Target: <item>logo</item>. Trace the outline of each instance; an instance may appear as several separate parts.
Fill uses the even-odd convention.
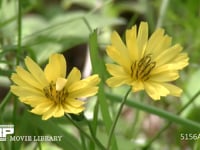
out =
[[[42,141],[50,142],[53,141],[60,141],[62,140],[62,136],[51,136],[47,135],[39,136],[40,135],[36,136],[13,136],[10,134],[14,134],[14,125],[0,125],[0,142],[3,141],[17,141],[15,142],[20,141],[35,141],[33,142]],[[9,135],[11,136],[8,136]]]
[[[6,139],[7,135],[15,133],[14,132],[14,125],[0,125],[0,141],[6,141]]]

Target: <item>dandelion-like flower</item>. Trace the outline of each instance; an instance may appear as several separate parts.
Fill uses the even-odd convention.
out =
[[[107,84],[112,87],[117,87],[121,85],[126,84],[132,86],[132,91],[134,92],[142,90],[145,90],[152,99],[157,100],[162,96],[172,95],[175,96],[180,96],[182,90],[169,82],[176,80],[179,76],[179,71],[188,65],[188,61],[189,59],[186,53],[182,53],[182,48],[180,44],[171,45],[171,37],[164,34],[164,30],[160,28],[158,29],[148,38],[148,24],[145,22],[141,22],[137,33],[137,26],[134,26],[130,29],[126,31],[126,46],[123,42],[117,32],[113,32],[111,36],[111,45],[107,47],[106,51],[109,57],[117,63],[115,64],[106,64],[107,70],[112,76],[107,80]]]
[[[31,112],[38,115],[42,115],[42,119],[45,120],[49,119],[51,117],[62,117],[66,113],[78,114],[84,110],[84,106],[85,102],[79,99],[80,98],[92,96],[96,94],[98,90],[97,84],[98,84],[100,80],[98,75],[93,75],[85,79],[81,79],[81,74],[79,70],[74,67],[65,79],[66,73],[66,62],[64,56],[60,54],[54,54],[50,56],[49,61],[44,70],[44,72],[28,55],[25,59],[25,64],[28,70],[26,70],[19,66],[16,69],[16,73],[13,73],[11,77],[12,81],[17,85],[11,85],[11,90],[14,94],[18,96],[20,101],[33,107]]]

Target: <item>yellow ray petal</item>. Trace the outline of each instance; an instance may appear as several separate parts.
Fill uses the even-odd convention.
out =
[[[111,87],[116,87],[120,86],[124,84],[131,84],[131,79],[128,79],[130,78],[119,76],[121,77],[114,76],[116,77],[110,77],[110,78],[106,80],[107,85]]]
[[[46,66],[44,70],[45,75],[47,79],[49,82],[54,81],[55,83],[58,77],[63,78],[65,78],[66,74],[66,62],[64,56],[60,54],[54,54],[52,55],[51,55],[49,59],[49,63]]]
[[[56,83],[56,91],[60,91],[65,87],[67,80],[64,78],[57,78]]]
[[[123,57],[128,58],[128,51],[125,45],[121,39],[117,32],[114,31],[111,35],[111,40],[112,46],[116,48],[120,53]]]
[[[156,64],[158,66],[168,63],[169,63],[175,59],[181,51],[182,49],[182,47],[178,44],[175,45],[165,50],[159,55],[157,56],[159,57],[155,58]]]
[[[137,38],[137,42],[139,54],[140,59],[142,56],[143,56],[146,44],[147,44],[148,36],[148,24],[145,22],[141,22],[139,28]]]
[[[133,26],[132,29],[126,31],[126,42],[128,50],[130,57],[131,60],[133,61],[138,60],[138,48],[136,38],[137,27],[135,26]]]
[[[33,107],[35,108],[31,110],[31,112],[36,114],[41,115],[51,108],[52,107],[54,106],[54,102],[52,101],[46,101],[42,103],[41,103],[35,107]]]
[[[128,72],[129,73],[125,72],[124,68],[121,67],[121,66],[113,64],[106,64],[106,67],[109,73],[113,76],[119,76],[126,77],[130,76],[131,73],[130,70],[129,68]]]
[[[73,107],[80,107],[84,105],[86,103],[83,101],[72,98],[67,98],[66,103],[66,105],[69,105]]]
[[[133,92],[137,92],[144,89],[144,83],[142,81],[138,81],[138,80],[132,83],[132,90]]]
[[[86,78],[82,80],[81,81],[86,83],[91,86],[97,86],[95,85],[99,84],[100,80],[99,76],[96,74],[97,75],[93,75]]]
[[[162,43],[159,42],[158,44],[158,40],[161,41],[165,40],[164,39],[164,37],[163,33],[164,35],[164,30],[162,29],[157,29],[151,36],[149,39],[148,43],[147,44],[145,53],[148,54],[153,54],[157,52],[155,52],[157,48],[158,49],[161,45],[158,45]]]
[[[171,95],[175,96],[180,97],[181,93],[182,93],[182,89],[181,89],[178,87],[172,84],[168,83],[163,83],[162,85],[170,91],[170,95]]]
[[[20,97],[25,97],[34,95],[35,96],[44,96],[43,92],[39,90],[33,88],[25,87],[18,86],[12,85],[11,88],[11,92]]]
[[[164,73],[170,71],[176,71],[177,69],[175,68],[177,68],[176,64],[165,64],[161,66],[158,66],[157,68],[157,66],[152,70],[150,74],[152,75],[150,76],[157,74]]]
[[[173,81],[179,78],[179,75],[177,71],[166,71],[161,73],[155,74],[150,76],[149,80],[151,81],[160,82],[168,82]]]
[[[64,116],[64,110],[62,106],[60,105],[58,105],[57,104],[56,109],[53,116],[56,117],[60,117]]]
[[[30,96],[20,98],[20,102],[21,101],[26,104],[31,105],[29,106],[35,107],[40,104],[46,102],[50,100],[48,99],[47,98],[43,96],[38,96],[32,95]]]
[[[172,38],[167,35],[164,36],[164,37],[160,39],[158,37],[156,40],[157,44],[155,48],[152,53],[153,59],[154,59],[159,55],[165,50],[169,48],[171,46]]]
[[[57,110],[57,106],[55,105],[50,105],[52,106],[48,108],[42,115],[42,120],[46,120],[54,116],[54,115]]]
[[[170,93],[169,90],[160,84],[155,82],[145,82],[144,85],[145,90],[152,99],[156,100],[160,100],[161,95],[162,96],[166,96]]]
[[[68,92],[78,91],[80,89],[94,87],[100,82],[100,80],[98,76],[99,75],[94,75],[85,79],[74,82],[68,87]]]
[[[38,82],[44,86],[47,86],[48,84],[48,82],[45,76],[43,71],[41,69],[31,58],[27,56],[25,59],[25,63],[29,71]]]
[[[31,85],[22,79],[18,74],[14,73],[13,73],[11,77],[11,80],[16,84],[22,86],[33,86]]]
[[[80,98],[92,96],[96,94],[98,90],[98,87],[95,87],[93,86],[91,87],[77,88],[77,90],[75,89],[71,90],[73,89],[69,89],[69,93],[68,97],[73,98]]]
[[[171,63],[173,64],[174,68],[174,69],[178,70],[182,69],[189,64],[188,60],[189,62],[189,58],[187,54],[186,53],[182,53],[178,55]]]
[[[67,87],[68,88],[71,84],[80,80],[81,76],[81,74],[79,70],[75,67],[73,67],[73,68],[69,74],[67,78],[67,81],[65,87]]]
[[[124,57],[123,54],[121,54],[119,50],[112,46],[108,46],[106,49],[107,55],[117,63],[122,66],[127,70],[131,69],[130,68],[131,63],[131,59],[127,57]]]
[[[38,82],[34,77],[34,76],[27,71],[25,70],[21,67],[18,67],[16,68],[17,76],[13,77],[12,75],[11,79],[15,82],[15,81],[18,82],[20,79],[20,83],[19,83],[15,83],[19,85],[24,83],[21,82],[26,82],[23,84],[28,84],[34,87],[39,89],[43,89],[43,85]]]
[[[82,112],[83,110],[84,112],[85,107],[81,106],[82,107],[76,107],[76,108],[71,106],[67,104],[66,103],[63,107],[65,112],[67,113],[78,114]]]

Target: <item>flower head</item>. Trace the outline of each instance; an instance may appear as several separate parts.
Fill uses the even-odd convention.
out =
[[[98,84],[100,80],[98,75],[94,75],[87,78],[81,80],[81,74],[79,70],[74,67],[65,79],[66,73],[66,64],[64,56],[60,54],[51,55],[48,63],[43,71],[32,59],[27,56],[25,59],[25,64],[28,70],[26,70],[19,66],[16,69],[16,73],[13,73],[11,77],[12,81],[17,85],[11,85],[11,90],[14,94],[18,96],[20,101],[33,107],[31,112],[38,115],[42,115],[42,119],[45,120],[51,117],[60,117],[67,113],[78,114],[84,110],[84,106],[85,102],[77,98],[79,98],[92,96],[96,94],[98,90],[97,84]]]
[[[145,90],[152,99],[157,100],[162,96],[172,95],[176,96],[180,96],[182,90],[169,82],[173,81],[180,77],[178,71],[182,69],[188,65],[188,57],[186,53],[181,53],[182,49],[181,45],[177,44],[171,46],[171,37],[164,34],[164,30],[160,28],[158,29],[148,38],[148,24],[145,22],[141,22],[138,31],[136,26],[134,26],[130,29],[126,31],[126,44],[123,43],[117,32],[113,32],[111,36],[111,45],[107,47],[106,51],[109,57],[117,63],[115,64],[108,64],[106,65],[108,72],[113,76],[107,80],[107,84],[112,87],[117,87],[123,84],[126,84],[132,86],[132,91],[134,92],[142,90]]]

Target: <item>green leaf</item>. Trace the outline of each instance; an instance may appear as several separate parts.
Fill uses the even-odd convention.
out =
[[[103,60],[103,59],[100,58],[98,49],[97,34],[97,30],[94,31],[94,32],[90,34],[89,42],[90,54],[92,64],[93,72],[94,73],[99,74],[101,81],[99,85],[99,90],[97,95],[98,97],[98,102],[100,106],[101,114],[102,112],[103,121],[105,124],[106,129],[109,134],[110,128],[111,130],[112,122],[111,117],[108,109],[109,107],[108,103],[106,101],[106,97],[105,92],[103,78],[104,80],[105,73],[103,72],[107,72],[105,70],[105,64]],[[113,136],[113,149],[117,150],[117,147],[116,140]]]
[[[61,127],[61,123],[60,125],[58,119],[51,119],[44,121],[45,120],[41,120],[41,116],[39,116],[26,112],[25,112],[23,117],[21,116],[19,116],[19,124],[14,125],[18,128],[17,136],[23,136],[23,134],[27,135],[38,136],[46,135],[55,136],[62,136],[62,137],[61,141],[56,141],[52,143],[54,143],[63,149],[72,150],[81,150],[81,147],[79,141],[70,133],[65,129]],[[68,124],[66,121],[66,128]],[[62,125],[63,127],[63,124]],[[18,148],[19,150],[19,147]]]
[[[181,117],[171,113],[150,105],[136,101],[137,100],[132,100],[128,99],[126,103],[126,105],[132,107],[132,108],[136,108],[142,110],[156,115],[161,117],[162,118],[172,122],[188,128],[189,129],[193,131],[200,131],[200,123],[195,122],[191,120],[187,119]],[[116,102],[121,102],[121,100],[122,98],[118,96],[107,93],[106,94],[107,96],[111,101]]]
[[[107,27],[112,25],[121,24],[125,22],[121,19],[111,18],[100,15],[94,14],[90,14],[83,11],[76,11],[74,12],[69,12],[65,14],[61,14],[56,16],[52,19],[47,21],[38,16],[27,17],[23,19],[23,44],[25,48],[31,50],[37,57],[37,62],[41,63],[45,62],[48,58],[50,54],[57,52],[62,52],[69,49],[73,47],[87,42],[89,37],[90,31],[84,20],[85,19],[92,28],[92,29],[99,28]]]

